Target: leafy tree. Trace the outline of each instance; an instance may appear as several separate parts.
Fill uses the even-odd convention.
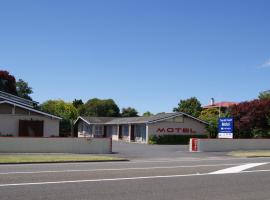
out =
[[[211,138],[216,138],[218,133],[218,126],[219,110],[216,108],[209,108],[211,109],[206,109],[202,111],[199,117],[199,119],[203,120],[204,121],[209,123],[209,125],[207,125],[207,130]]]
[[[8,71],[1,71],[0,69],[0,91],[2,91],[15,95],[17,95],[16,86],[16,80],[14,76],[10,75]]]
[[[45,112],[47,112],[54,115],[58,116],[65,119],[71,120],[75,120],[78,116],[78,114],[76,108],[71,104],[73,103],[68,103],[62,100],[49,100],[40,105],[40,109]]]
[[[75,108],[77,109],[84,104],[82,100],[80,99],[76,100],[78,99],[74,99],[72,103]]]
[[[268,90],[266,91],[260,92],[258,98],[261,100],[266,99],[270,99],[270,90]]]
[[[80,109],[79,111],[80,115],[90,116],[105,117],[116,117],[120,115],[120,110],[116,103],[111,99],[103,99],[93,98],[95,99],[91,99],[84,104]]]
[[[173,111],[176,112],[183,112],[190,115],[194,117],[199,117],[200,114],[202,110],[201,104],[197,98],[195,97],[191,97],[191,98],[184,100],[180,100],[178,107],[174,108]]]
[[[124,117],[137,117],[138,115],[138,111],[134,108],[129,107],[127,108],[123,108],[122,111],[121,116]]]
[[[45,112],[58,116],[62,118],[63,118],[60,122],[60,135],[63,136],[70,136],[72,132],[73,126],[73,121],[78,117],[78,113],[76,108],[74,107],[72,103],[68,103],[63,101],[64,100],[49,100],[40,105],[40,109]]]
[[[33,100],[32,99],[29,95],[33,93],[33,91],[31,87],[29,87],[28,83],[24,81],[21,79],[19,79],[16,83],[16,88],[18,96],[29,100]]]
[[[146,112],[142,114],[144,115],[142,116],[146,117],[153,116],[153,114],[149,111]]]
[[[259,99],[251,101],[242,103],[233,106],[230,108],[230,112],[233,117],[234,117],[235,135],[236,138],[242,138],[263,137],[270,137],[270,125],[269,121],[270,115],[270,99],[266,99],[258,100]]]

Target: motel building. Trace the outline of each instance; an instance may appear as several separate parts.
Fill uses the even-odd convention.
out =
[[[116,141],[121,140],[131,142],[148,143],[149,138],[153,135],[207,135],[206,127],[207,123],[201,120],[184,113],[179,112],[177,113],[164,113],[152,116],[146,117],[128,117],[124,118],[118,117],[119,118],[111,117],[86,117],[80,116],[75,122],[75,126],[74,137],[110,137]]]

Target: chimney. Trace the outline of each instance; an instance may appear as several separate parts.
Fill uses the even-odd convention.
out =
[[[215,102],[214,98],[211,98],[210,104],[212,107],[215,103]]]

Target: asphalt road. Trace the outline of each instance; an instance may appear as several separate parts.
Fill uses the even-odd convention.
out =
[[[13,165],[0,165],[0,200],[14,200],[45,199],[69,199],[122,200],[132,199],[141,200],[181,199],[190,200],[204,199],[227,200],[262,200],[270,199],[270,158],[233,158],[225,156],[199,156],[198,153],[196,157],[141,159],[135,159],[129,162],[91,163],[55,164]]]

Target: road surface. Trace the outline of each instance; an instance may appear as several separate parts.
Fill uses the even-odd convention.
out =
[[[127,162],[91,163],[49,164],[21,165],[0,165],[0,200],[12,200],[49,199],[53,200],[58,199],[72,200],[76,199],[115,200],[141,200],[145,199],[150,200],[177,200],[182,199],[189,200],[207,200],[211,199],[220,200],[263,200],[270,199],[270,158],[234,158],[223,156],[198,156],[194,157],[141,159]]]

